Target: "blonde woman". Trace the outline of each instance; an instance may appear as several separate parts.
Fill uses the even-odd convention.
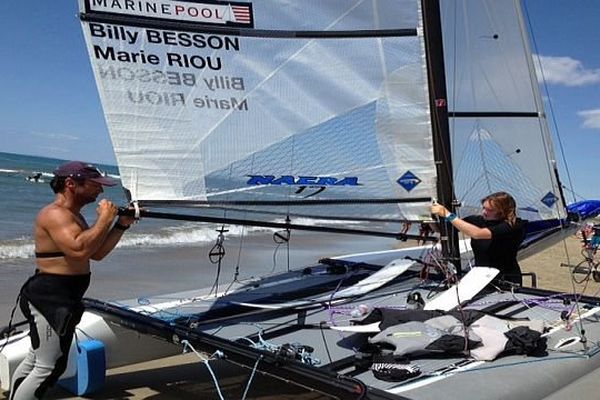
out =
[[[481,215],[473,215],[463,218],[459,218],[442,205],[435,203],[431,206],[431,213],[444,218],[455,228],[470,238],[476,266],[490,266],[500,270],[499,278],[511,282],[521,285],[522,281],[521,270],[517,261],[517,252],[525,237],[527,221],[518,218],[516,214],[516,203],[513,197],[505,192],[499,192],[488,195],[481,200],[482,206]]]

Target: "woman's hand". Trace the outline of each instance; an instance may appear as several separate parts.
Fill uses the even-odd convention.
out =
[[[431,206],[430,210],[431,214],[444,218],[450,213],[448,209],[442,205],[436,202],[434,202]]]

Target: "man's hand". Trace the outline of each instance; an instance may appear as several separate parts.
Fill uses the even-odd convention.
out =
[[[129,226],[135,222],[136,220],[134,216],[122,215],[120,215],[118,221],[118,223],[125,226]],[[133,207],[128,207],[127,210],[129,210],[133,212],[135,212],[135,208]]]
[[[106,199],[102,199],[99,203],[96,211],[98,215],[98,220],[102,220],[110,222],[116,217],[118,210],[116,205],[110,201]]]

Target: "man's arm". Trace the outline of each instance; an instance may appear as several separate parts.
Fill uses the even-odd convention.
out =
[[[99,248],[91,257],[93,260],[97,261],[101,260],[105,257],[115,248],[117,244],[120,240],[124,233],[124,230],[116,227],[116,224],[109,232],[104,241]],[[120,225],[129,227],[133,223],[133,219],[129,217],[120,217],[117,222]]]
[[[98,218],[95,224],[89,229],[84,229],[78,222],[77,217],[68,210],[55,207],[45,210],[39,215],[37,223],[39,227],[46,230],[48,234],[59,249],[68,257],[88,259],[101,247],[105,240],[109,231],[112,221],[116,215],[117,208],[110,202],[104,200],[99,203],[98,210]]]

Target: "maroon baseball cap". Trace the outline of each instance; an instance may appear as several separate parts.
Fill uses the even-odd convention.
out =
[[[80,161],[71,161],[58,166],[53,172],[56,177],[71,177],[77,179],[86,179],[100,184],[104,186],[114,186],[118,183],[113,179],[108,177],[94,165]]]

